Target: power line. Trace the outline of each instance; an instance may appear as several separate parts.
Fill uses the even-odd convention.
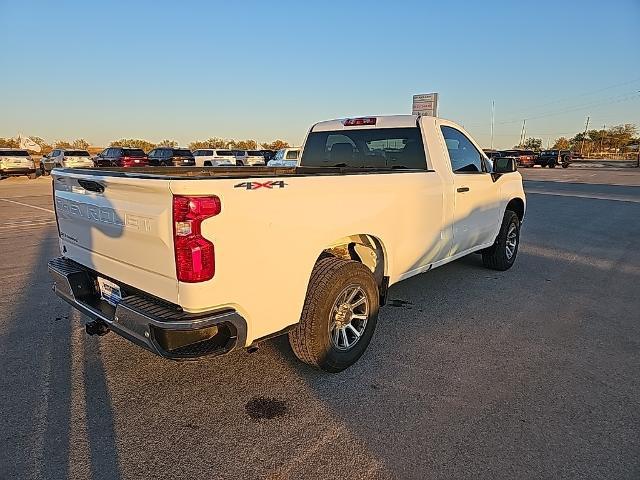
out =
[[[562,109],[537,115],[529,115],[524,117],[516,118],[499,122],[495,122],[496,125],[504,125],[518,123],[522,122],[522,119],[531,120],[560,115],[586,109],[595,109],[599,107],[606,106],[640,98],[640,91],[634,91],[609,97],[601,100],[565,107]],[[483,124],[467,124],[468,127],[477,126],[483,126],[486,124],[482,123]]]
[[[640,94],[637,92],[630,92],[620,95],[614,96],[604,100],[575,106],[567,108],[557,111],[539,115],[527,116],[526,119],[529,120],[544,118],[560,115],[586,109],[590,109],[605,105],[609,105],[640,98]],[[518,123],[522,121],[522,117],[518,119],[515,119],[501,122],[497,122],[497,124],[501,125],[513,123]]]
[[[604,91],[610,90],[621,86],[625,86],[636,82],[640,82],[640,77],[634,79],[612,85],[604,87],[589,91],[583,93],[562,98],[539,104],[530,109],[535,109],[555,104],[560,103],[573,99],[580,98]],[[527,110],[517,110],[513,112],[507,114],[512,115],[516,116]]]

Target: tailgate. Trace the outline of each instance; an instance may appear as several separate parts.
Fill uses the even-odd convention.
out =
[[[97,176],[87,172],[68,170],[56,170],[53,174],[55,205],[60,235],[61,248],[64,256],[90,268],[105,276],[172,302],[177,302],[177,285],[173,245],[172,206],[172,195],[169,189],[169,181],[161,179],[143,179],[103,175]]]

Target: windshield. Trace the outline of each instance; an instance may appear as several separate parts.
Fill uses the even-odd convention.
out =
[[[194,157],[195,156],[213,156],[213,151],[211,150],[197,150],[193,152]]]
[[[13,157],[28,157],[29,153],[25,150],[0,150],[0,156]]]
[[[65,156],[76,157],[87,157],[91,155],[87,152],[89,151],[81,150],[68,150],[70,151],[65,151],[64,154]]]
[[[284,154],[285,150],[283,149],[279,149],[281,150],[278,150],[273,158],[273,160],[281,160],[284,158]]]
[[[249,151],[247,152],[249,156],[263,156],[263,153],[260,151]]]
[[[415,127],[406,128],[390,128],[347,130],[310,133],[304,148],[301,164],[303,166],[352,167],[365,168],[378,167],[416,169],[427,170],[424,148],[419,128]]]

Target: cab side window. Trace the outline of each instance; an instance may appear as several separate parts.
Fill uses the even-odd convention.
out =
[[[483,168],[482,155],[469,139],[463,133],[456,129],[448,126],[441,126],[441,130],[446,144],[453,172],[456,173],[483,173]]]

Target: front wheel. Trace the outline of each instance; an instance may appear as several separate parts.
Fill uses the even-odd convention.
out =
[[[296,327],[289,334],[289,341],[295,355],[304,362],[328,372],[339,372],[354,364],[362,355],[369,344],[376,326],[379,306],[379,293],[377,284],[371,271],[361,263],[331,257],[319,260],[313,269],[300,321]]]
[[[569,163],[563,163],[562,166],[562,168],[566,168],[565,169],[569,167]]]
[[[504,215],[500,230],[496,239],[494,245],[482,251],[483,263],[485,267],[500,271],[504,271],[510,268],[515,261],[518,252],[520,228],[520,220],[515,212],[507,210]]]
[[[31,180],[33,180],[37,178],[37,172],[36,174],[35,172],[30,174],[29,173],[28,178]]]

